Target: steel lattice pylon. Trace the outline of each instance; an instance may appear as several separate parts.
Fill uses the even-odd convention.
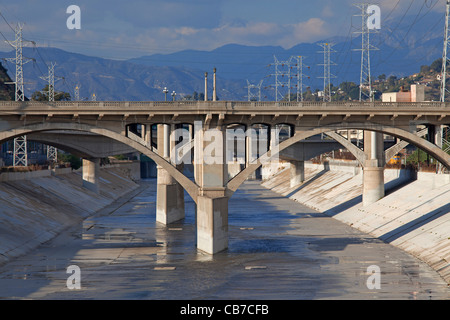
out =
[[[284,99],[286,95],[290,101],[291,85],[291,65],[292,57],[285,61],[279,61],[275,55],[274,57],[275,75],[275,101],[280,101]]]
[[[41,79],[48,81],[48,98],[49,102],[54,102],[55,100],[55,92],[54,88],[55,78],[54,69],[56,65],[56,63],[51,62],[48,66],[48,76],[46,77],[41,77]],[[51,162],[56,163],[57,161],[57,148],[56,148],[52,146],[47,146],[47,160]],[[57,79],[63,79],[58,77]]]
[[[333,45],[330,43],[322,43],[318,45],[321,46],[324,50],[319,53],[323,53],[324,57],[324,63],[319,65],[323,66],[324,70],[324,74],[323,77],[319,77],[319,78],[323,78],[324,83],[323,86],[323,101],[326,102],[330,102],[332,94],[331,89],[331,79],[333,78],[337,78],[331,72],[331,67],[332,65],[336,65],[331,59],[331,52],[335,52],[332,48]]]
[[[257,85],[253,84],[250,83],[248,79],[247,81],[248,96],[248,101],[261,101],[261,89],[263,81],[262,79]],[[254,90],[257,90],[255,94]]]
[[[32,60],[30,59],[24,59],[23,54],[23,40],[22,33],[23,25],[17,24],[15,31],[15,40],[7,42],[15,49],[16,57],[5,59],[15,64],[16,68],[15,79],[15,101],[25,101],[24,89],[23,66],[22,65]],[[22,136],[14,139],[14,147],[13,162],[13,166],[28,166],[27,144],[27,140],[26,136]]]
[[[447,89],[446,87],[447,69],[447,63],[449,62],[448,55],[448,50],[450,43],[449,25],[450,15],[450,0],[447,0],[446,9],[445,23],[444,38],[444,44],[442,62],[441,80],[440,95],[440,100],[441,102],[445,102]]]
[[[376,32],[375,30],[369,29],[368,22],[370,15],[368,11],[371,4],[365,3],[353,4],[361,10],[361,14],[355,16],[361,16],[362,22],[361,30],[353,33],[361,34],[361,40],[362,44],[360,49],[353,49],[356,51],[361,51],[361,63],[360,80],[360,84],[359,101],[362,101],[366,99],[373,101],[372,81],[370,51],[377,50],[379,49],[371,45],[370,38],[370,34]]]
[[[305,57],[301,56],[296,56],[298,57],[295,57],[297,61],[296,65],[297,69],[297,102],[303,102],[304,98],[303,97],[304,81],[303,83],[304,78],[308,78],[309,80],[309,76],[305,75],[304,72],[304,68],[305,68],[309,69],[310,67],[305,65],[304,62]]]

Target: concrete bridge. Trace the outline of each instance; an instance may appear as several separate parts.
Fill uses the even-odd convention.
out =
[[[0,102],[0,141],[4,142],[19,136],[29,135],[43,141],[46,133],[68,131],[94,135],[92,145],[84,145],[73,136],[61,134],[61,139],[53,143],[58,147],[71,146],[87,157],[83,162],[83,177],[86,187],[98,192],[98,177],[99,159],[88,156],[97,148],[119,148],[124,145],[151,158],[158,166],[157,221],[168,224],[184,218],[183,188],[197,204],[197,248],[211,254],[219,252],[228,247],[228,201],[241,184],[264,163],[272,161],[296,143],[324,133],[348,147],[362,164],[364,171],[363,204],[370,204],[384,197],[384,166],[386,162],[383,141],[383,134],[389,135],[416,146],[428,153],[450,170],[450,155],[443,151],[440,145],[440,127],[450,125],[450,105],[439,103],[381,103],[263,102],[225,102]],[[364,130],[364,150],[352,148],[350,143],[336,133],[340,130]],[[303,161],[294,154],[292,174],[292,184],[302,183]],[[189,161],[193,162],[195,179],[191,180],[182,173],[182,166]],[[243,169],[229,175],[230,162],[237,162]],[[244,141],[244,148],[240,153],[235,153],[239,139]],[[427,139],[422,138],[424,126],[427,130]],[[112,140],[119,145],[110,145]]]

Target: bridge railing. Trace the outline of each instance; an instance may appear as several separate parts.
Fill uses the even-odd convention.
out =
[[[315,107],[320,108],[332,107],[355,108],[398,108],[398,109],[415,107],[428,108],[450,108],[450,103],[432,102],[352,102],[329,102],[329,103],[310,101],[298,102],[273,102],[221,101],[214,102],[208,101],[118,101],[60,101],[52,102],[30,101],[23,102],[9,101],[0,101],[0,108],[42,108],[46,109],[55,108],[112,108],[116,109],[137,108],[187,108],[196,109],[194,108],[231,109],[240,108],[249,109],[253,108],[256,109],[260,108],[265,109],[283,108],[290,109],[294,108],[298,109]]]

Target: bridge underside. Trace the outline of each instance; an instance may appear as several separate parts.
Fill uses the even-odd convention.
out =
[[[386,134],[421,148],[450,169],[450,157],[439,145],[437,136],[424,139],[418,133],[422,127],[432,127],[436,133],[450,118],[449,109],[444,105],[414,105],[382,104],[331,105],[317,104],[309,106],[304,104],[268,105],[244,104],[224,102],[185,104],[121,103],[69,104],[64,108],[55,105],[28,103],[1,107],[0,141],[6,141],[18,136],[29,135],[34,139],[57,146],[67,146],[86,157],[86,187],[98,192],[95,188],[98,167],[97,156],[124,153],[134,150],[151,158],[158,166],[158,182],[157,220],[167,225],[184,217],[183,188],[197,204],[197,248],[212,255],[228,248],[228,200],[244,181],[262,165],[283,157],[289,157],[294,163],[292,184],[302,183],[302,161],[309,156],[303,147],[312,142],[305,139],[325,133],[339,141],[336,130],[364,130],[364,149],[354,149],[344,141],[339,142],[353,152],[364,168],[363,204],[370,204],[384,196],[384,182],[383,171],[386,160],[382,135]],[[236,161],[236,157],[229,158],[229,144],[228,128],[242,127],[245,134],[240,136],[244,143],[243,170],[231,176],[228,169],[230,160]],[[183,174],[183,164],[191,162],[195,171],[193,180]],[[70,138],[68,133],[64,137],[55,135],[59,130],[77,132]],[[258,145],[262,133],[266,134],[267,145]],[[129,129],[136,126],[140,128],[139,133]],[[281,128],[289,128],[283,136]],[[157,136],[152,136],[156,128]],[[303,160],[298,152],[303,152]],[[233,134],[241,133],[235,130]]]

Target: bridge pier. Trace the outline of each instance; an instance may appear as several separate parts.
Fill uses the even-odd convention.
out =
[[[91,158],[89,159],[83,159],[82,164],[82,183],[83,187],[98,194],[100,193],[99,186],[99,178],[100,158]]]
[[[384,175],[384,147],[383,134],[365,131],[364,134],[364,151],[368,160],[365,161],[363,171],[363,206],[367,206],[376,202],[385,196]]]
[[[290,161],[290,187],[292,188],[297,186],[301,184],[305,181],[305,162],[303,161]]]
[[[224,196],[210,196],[205,195],[197,197],[197,248],[209,254],[215,254],[228,248],[228,204],[229,198]]]
[[[165,225],[167,225],[181,220],[185,218],[184,190],[179,183],[174,180],[166,170],[158,166],[157,169],[157,188],[156,221]]]
[[[226,153],[226,129],[218,126],[216,130],[209,130],[208,126],[204,127],[197,125],[194,128],[195,132],[194,139],[194,157],[195,177],[196,183],[200,186],[199,190],[200,192],[196,202],[197,244],[198,249],[209,254],[215,254],[228,248],[228,204],[229,198],[226,194],[226,185],[228,181],[228,175]]]
[[[157,166],[157,186],[156,221],[162,224],[167,225],[181,220],[185,218],[184,190],[181,185],[177,182],[173,178],[166,170],[159,166]],[[169,161],[170,159],[170,154],[174,141],[171,141],[170,136],[174,129],[174,125],[157,125],[158,154]],[[150,137],[147,133],[146,138],[150,140]],[[150,132],[150,127],[146,132]]]

